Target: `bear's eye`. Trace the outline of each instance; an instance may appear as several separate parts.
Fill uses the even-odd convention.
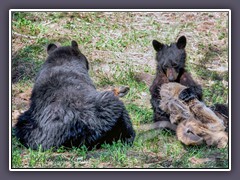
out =
[[[163,66],[163,69],[167,69],[168,67],[165,63]]]
[[[174,62],[172,64],[173,67],[177,67],[178,65],[178,63]]]

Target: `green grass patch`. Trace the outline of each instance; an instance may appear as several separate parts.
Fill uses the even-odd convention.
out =
[[[132,118],[133,123],[136,124],[141,124],[148,123],[152,122],[152,113],[153,113],[151,109],[148,109],[143,107],[139,107],[139,106],[135,104],[129,103],[130,104],[126,104],[126,108]]]
[[[205,102],[209,104],[214,104],[218,103],[223,104],[227,104],[228,100],[228,87],[227,87],[220,81],[215,81],[212,86],[208,88],[204,88],[203,92],[204,98]]]
[[[27,18],[31,13],[21,12],[14,12],[12,15],[12,23],[13,31],[18,31],[16,32],[22,33],[29,36],[36,36],[45,31],[44,27],[39,23],[34,22],[34,18],[33,20],[31,20]]]

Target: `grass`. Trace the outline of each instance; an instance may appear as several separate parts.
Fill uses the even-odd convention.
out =
[[[29,96],[34,82],[34,78],[46,57],[46,45],[51,42],[59,43],[63,45],[69,45],[71,40],[76,40],[79,44],[81,50],[90,61],[90,74],[98,89],[105,89],[115,86],[128,85],[130,89],[129,93],[122,99],[128,111],[137,134],[136,140],[132,146],[116,142],[111,145],[104,144],[101,149],[88,151],[85,147],[68,149],[61,147],[57,151],[49,150],[44,152],[27,149],[20,144],[14,136],[12,136],[12,168],[228,168],[228,148],[218,149],[214,147],[198,146],[189,147],[182,144],[177,140],[174,133],[166,130],[160,131],[151,131],[144,134],[137,129],[143,124],[152,122],[152,112],[150,102],[149,86],[136,80],[135,76],[140,72],[155,74],[155,53],[151,45],[151,40],[156,39],[164,43],[169,43],[175,41],[177,37],[183,34],[188,38],[187,53],[187,68],[193,76],[203,87],[204,100],[207,105],[218,103],[228,103],[228,71],[218,71],[218,67],[228,67],[228,40],[227,13],[223,12],[216,13],[186,12],[173,13],[169,12],[117,12],[113,13],[93,12],[14,12],[12,17],[12,111],[23,111],[27,109]],[[155,137],[149,140],[143,138],[149,136]],[[13,119],[13,126],[17,119]]]

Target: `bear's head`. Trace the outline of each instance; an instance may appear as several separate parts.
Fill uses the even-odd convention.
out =
[[[83,63],[85,67],[88,71],[89,69],[89,64],[87,59],[81,52],[78,47],[78,46],[77,42],[73,40],[72,42],[71,40],[71,46],[67,46],[59,47],[55,44],[52,43],[47,46],[47,51],[48,55],[47,62],[56,64],[60,64],[69,61],[74,61],[78,60],[82,65]]]
[[[169,45],[163,44],[154,39],[152,42],[152,44],[157,53],[156,54],[157,68],[157,72],[161,72],[165,74],[170,82],[172,82],[176,81],[178,77],[181,73],[183,70],[185,66],[186,55],[185,48],[187,42],[185,36],[181,36],[177,41],[176,43],[172,43]]]

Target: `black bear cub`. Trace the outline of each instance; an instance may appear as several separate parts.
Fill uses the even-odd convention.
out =
[[[97,91],[88,73],[89,66],[87,58],[80,52],[76,41],[72,41],[70,46],[58,47],[54,44],[50,44],[47,48],[48,56],[36,78],[33,90],[32,91],[30,108],[19,117],[15,129],[16,136],[22,144],[29,148],[35,149],[42,148],[43,151],[51,148],[55,149],[61,146],[66,146],[68,147],[85,145],[90,149],[94,147],[98,147],[103,143],[110,143],[117,140],[131,144],[135,138],[135,134],[128,114],[122,101],[111,91],[107,91],[101,92]]]
[[[159,106],[161,100],[159,96],[160,89],[163,83],[172,82],[177,82],[183,85],[189,87],[180,94],[179,98],[183,100],[187,101],[196,97],[201,101],[202,99],[202,90],[201,86],[194,81],[191,76],[185,69],[186,53],[185,48],[187,41],[185,36],[181,36],[176,43],[171,43],[170,45],[166,45],[161,43],[156,40],[153,40],[152,43],[153,46],[156,51],[156,59],[157,63],[156,74],[155,78],[150,88],[151,98],[151,104],[154,112],[154,116],[153,118],[155,122],[160,121],[169,121],[169,114],[165,113]]]

